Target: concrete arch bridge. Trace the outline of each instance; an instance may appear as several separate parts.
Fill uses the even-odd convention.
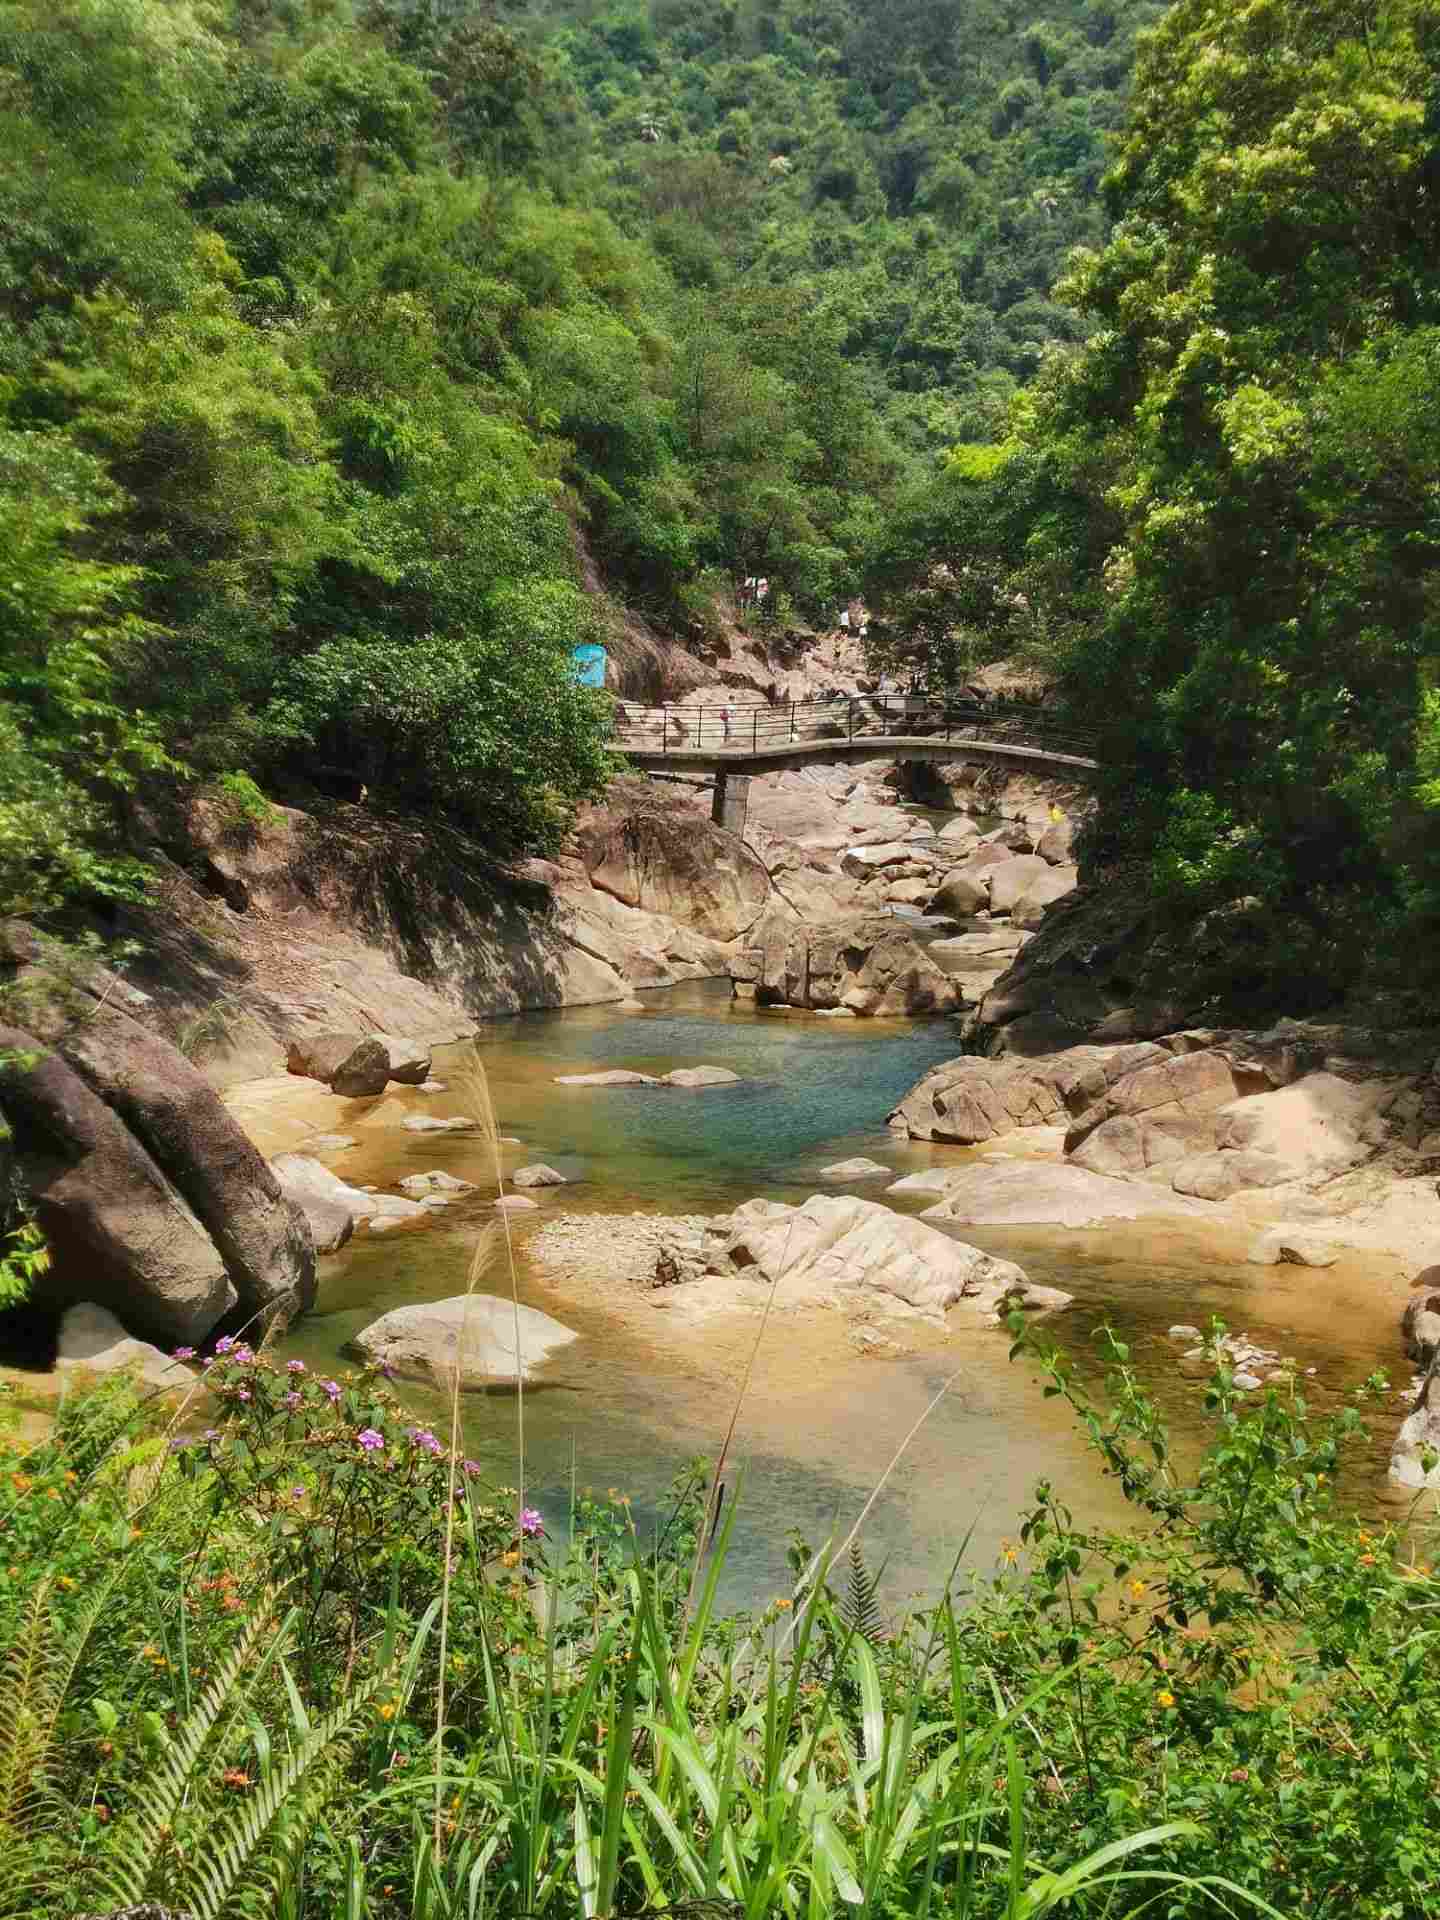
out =
[[[947,761],[958,757],[1052,773],[1075,780],[1098,772],[1094,734],[1021,702],[948,702],[921,695],[876,694],[775,704],[716,704],[643,708],[627,702],[616,703],[614,742],[637,769],[655,774],[709,774],[715,778],[714,822],[744,832],[749,776],[819,763],[846,763],[883,755],[899,759]]]

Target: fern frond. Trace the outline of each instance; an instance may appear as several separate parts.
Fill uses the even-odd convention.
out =
[[[242,1877],[253,1864],[272,1825],[283,1810],[289,1811],[288,1831],[282,1838],[282,1852],[289,1853],[301,1844],[320,1802],[317,1796],[305,1795],[297,1805],[297,1791],[327,1752],[344,1735],[369,1705],[386,1674],[375,1676],[313,1726],[282,1763],[274,1767],[258,1793],[223,1819],[210,1845],[208,1859],[199,1863],[188,1877],[186,1906],[196,1920],[217,1920]],[[302,1806],[308,1818],[298,1818]]]
[[[859,1637],[874,1645],[882,1639],[884,1630],[875,1581],[865,1561],[859,1539],[854,1539],[850,1545],[847,1587],[841,1602],[841,1615],[845,1625]]]
[[[21,1829],[33,1802],[37,1782],[43,1771],[54,1726],[60,1661],[50,1623],[51,1583],[43,1579],[33,1591],[22,1627],[6,1653],[0,1677],[0,1829]]]
[[[192,1712],[178,1729],[163,1761],[147,1779],[131,1816],[116,1829],[106,1886],[118,1906],[142,1901],[204,1747],[237,1691],[245,1666],[262,1634],[272,1625],[273,1599],[267,1595],[265,1603],[250,1616],[240,1636]],[[276,1652],[283,1637],[284,1629],[276,1640]]]

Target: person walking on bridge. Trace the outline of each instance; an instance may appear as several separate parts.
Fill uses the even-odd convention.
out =
[[[723,736],[723,743],[728,745],[731,737],[732,709],[728,703],[721,706],[719,715],[721,723]]]

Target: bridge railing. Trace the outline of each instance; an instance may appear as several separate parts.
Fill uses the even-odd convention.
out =
[[[938,700],[926,695],[874,694],[780,703],[677,705],[642,707],[620,700],[615,709],[614,736],[617,747],[650,754],[704,751],[740,754],[828,740],[923,738],[1021,745],[1089,758],[1096,746],[1096,734],[1024,702]]]

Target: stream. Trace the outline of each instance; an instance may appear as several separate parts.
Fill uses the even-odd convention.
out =
[[[573,1294],[537,1271],[524,1252],[535,1222],[558,1213],[722,1213],[757,1195],[792,1203],[820,1190],[883,1198],[884,1181],[834,1187],[816,1177],[828,1162],[863,1154],[903,1172],[962,1163],[984,1151],[901,1141],[884,1127],[886,1112],[922,1074],[957,1051],[950,1021],[842,1021],[755,1011],[715,981],[645,995],[644,1014],[599,1007],[521,1016],[485,1029],[478,1042],[501,1130],[521,1143],[505,1149],[505,1170],[543,1160],[574,1184],[536,1191],[542,1210],[513,1229],[520,1296],[581,1335],[523,1394],[465,1396],[466,1447],[503,1483],[516,1483],[523,1410],[526,1496],[562,1535],[576,1492],[627,1493],[642,1534],[664,1521],[669,1485],[697,1457],[717,1454],[756,1343],[757,1318],[717,1319],[698,1327],[668,1323],[658,1295],[608,1296],[603,1274]],[[839,1313],[773,1318],[760,1341],[731,1452],[742,1482],[724,1597],[734,1603],[764,1601],[786,1589],[788,1540],[846,1531],[918,1422],[864,1528],[866,1557],[893,1598],[934,1589],[956,1561],[991,1572],[1040,1477],[1086,1519],[1121,1518],[1123,1505],[1062,1402],[1044,1399],[1033,1361],[1010,1362],[1003,1330],[904,1323],[895,1356],[858,1352]],[[965,1229],[965,1237],[1075,1295],[1075,1305],[1046,1324],[1091,1384],[1104,1377],[1096,1335],[1108,1324],[1132,1345],[1136,1363],[1166,1410],[1181,1450],[1195,1451],[1204,1433],[1203,1387],[1179,1374],[1167,1327],[1220,1314],[1230,1326],[1316,1370],[1304,1390],[1324,1410],[1378,1365],[1404,1384],[1393,1297],[1368,1280],[1359,1256],[1327,1270],[1247,1265],[1247,1232],[1140,1220],[1093,1231]],[[330,1372],[346,1363],[345,1346],[364,1325],[395,1306],[462,1293],[477,1229],[493,1217],[494,1157],[476,1135],[415,1136],[393,1124],[357,1133],[358,1145],[329,1162],[350,1182],[391,1186],[405,1173],[441,1167],[478,1185],[430,1225],[357,1240],[323,1265],[318,1308],[287,1337],[284,1352]],[[657,1071],[705,1062],[734,1069],[742,1084],[691,1092],[557,1087],[555,1075],[621,1066]],[[1352,1462],[1346,1493],[1365,1509],[1377,1500],[1397,1412],[1393,1398],[1376,1420],[1372,1449]],[[392,1088],[412,1110],[443,1114],[468,1110],[456,1087],[438,1097]],[[439,1395],[407,1382],[399,1390],[432,1424],[443,1416]],[[480,1280],[481,1291],[509,1292],[503,1258]],[[457,1071],[462,1049],[436,1052],[434,1075]]]

